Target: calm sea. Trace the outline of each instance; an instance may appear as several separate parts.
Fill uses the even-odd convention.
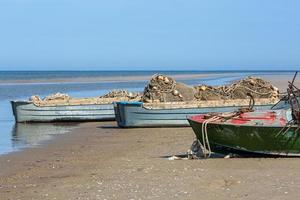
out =
[[[114,89],[127,89],[133,91],[142,91],[148,80],[153,74],[160,73],[170,75],[187,75],[208,74],[208,76],[200,78],[185,78],[182,76],[178,81],[193,85],[203,84],[218,85],[222,84],[250,75],[274,74],[283,73],[292,74],[292,72],[250,71],[246,72],[238,71],[158,71],[0,71],[0,154],[3,154],[29,147],[41,145],[45,141],[51,139],[53,135],[69,133],[77,125],[73,123],[37,124],[15,124],[9,101],[17,99],[27,99],[33,95],[45,96],[56,92],[67,93],[72,96],[77,97],[87,97],[98,96]],[[215,76],[216,72],[220,75]]]

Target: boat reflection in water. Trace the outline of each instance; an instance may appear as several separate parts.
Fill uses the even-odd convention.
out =
[[[20,123],[16,123],[13,127],[12,132],[12,144],[13,148],[17,150],[21,148],[35,146],[39,145],[43,142],[49,140],[53,138],[53,136],[58,135],[64,134],[69,132],[73,129],[79,124],[77,123],[67,123],[69,124],[57,123],[51,124],[47,123],[29,124]]]

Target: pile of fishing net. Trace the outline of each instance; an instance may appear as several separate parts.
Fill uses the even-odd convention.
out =
[[[49,95],[42,99],[37,95],[31,96],[29,100],[33,102],[34,104],[38,104],[42,102],[47,103],[47,102],[58,101],[66,101],[70,100],[70,96],[67,94],[60,93],[57,93]]]
[[[153,75],[149,82],[146,86],[143,93],[141,101],[146,102],[170,102],[187,101],[191,101],[193,100],[195,91],[194,88],[182,83],[178,83],[172,78],[164,75],[159,74]]]
[[[126,90],[113,90],[108,93],[99,97],[100,98],[123,98],[134,99],[138,101],[140,101],[141,97],[142,96],[138,93],[130,92]]]
[[[114,90],[102,96],[93,98],[72,98],[66,94],[58,93],[47,96],[43,99],[38,96],[33,96],[29,99],[36,105],[47,105],[64,104],[68,105],[95,104],[99,104],[104,102],[111,103],[115,101],[140,101],[148,103],[165,102],[179,102],[216,100],[239,99],[244,99],[248,98],[247,92],[249,93],[255,98],[270,98],[275,99],[279,98],[279,92],[278,88],[274,87],[271,83],[260,78],[252,77],[251,76],[228,85],[216,86],[201,85],[193,87],[187,85],[183,83],[177,82],[172,78],[161,74],[155,74],[146,86],[142,95],[138,93],[129,92],[126,90]]]
[[[49,95],[42,99],[37,95],[32,96],[29,100],[33,102],[36,106],[45,106],[66,105],[80,105],[95,104],[99,104],[112,103],[116,101],[140,101],[141,99],[141,95],[137,93],[129,92],[126,90],[114,90],[102,96],[97,97],[79,98],[75,98],[71,97],[67,94],[58,93]]]
[[[234,99],[245,99],[249,98],[247,94],[248,92],[255,98],[272,98],[277,99],[279,96],[279,92],[278,88],[274,87],[271,83],[260,78],[254,77],[249,76],[244,79],[240,80],[228,85],[218,86],[199,85],[199,86],[192,87],[182,83],[177,82],[172,78],[161,74],[157,74],[152,77],[149,82],[146,86],[143,94],[141,100],[146,103],[165,102],[193,101],[219,100]]]
[[[249,93],[255,98],[279,98],[279,90],[269,82],[264,80],[260,78],[250,76],[243,79],[235,82],[229,85],[215,87],[206,85],[195,86],[196,93],[195,94],[195,100],[219,100],[224,99],[222,100],[231,99],[243,99],[247,98],[247,93]]]

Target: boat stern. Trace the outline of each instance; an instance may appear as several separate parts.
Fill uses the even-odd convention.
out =
[[[21,106],[31,104],[31,102],[25,101],[16,101],[12,100],[14,101],[10,101],[14,117],[16,122],[23,122],[21,121],[20,121],[18,111],[18,107]]]
[[[133,116],[130,114],[132,109],[136,110],[137,109],[142,108],[143,103],[141,102],[129,102],[124,101],[120,102],[114,102],[114,109],[117,123],[119,127],[123,127],[122,128],[135,126],[132,119]]]

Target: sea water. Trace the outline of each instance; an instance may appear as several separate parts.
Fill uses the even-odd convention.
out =
[[[15,123],[10,103],[11,100],[25,100],[34,95],[40,95],[41,97],[58,92],[62,93],[66,93],[74,97],[94,97],[102,95],[111,90],[118,89],[126,89],[137,92],[142,91],[150,78],[153,74],[160,73],[169,75],[187,75],[208,74],[204,77],[184,78],[184,76],[178,81],[191,85],[207,84],[210,85],[219,85],[230,82],[248,75],[283,73],[283,72],[247,72],[233,71],[229,72],[203,71],[0,71],[0,155],[25,148],[37,146],[50,139],[55,135],[68,133],[79,125],[75,123],[41,123],[31,124]],[[215,76],[216,72],[220,75]]]

